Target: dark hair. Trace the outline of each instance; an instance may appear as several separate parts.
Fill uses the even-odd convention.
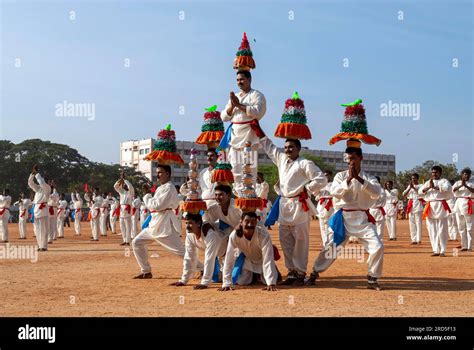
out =
[[[431,170],[440,171],[438,172],[442,173],[442,168],[440,166],[436,165],[432,167]]]
[[[157,165],[157,169],[160,168],[162,169],[169,174],[170,177],[171,175],[171,167],[169,165],[165,165],[159,164]]]
[[[61,193],[61,196],[65,197],[65,193]]]
[[[95,187],[94,189],[98,194],[99,192],[99,187]]]
[[[175,187],[179,194],[180,190],[180,186],[179,185],[175,185]]]
[[[329,173],[327,174],[333,175],[333,172],[330,170],[325,170],[324,173]]]
[[[229,195],[233,194],[232,193],[232,188],[230,186],[222,184],[220,184],[216,186],[214,191],[218,191],[217,190],[227,193]]]
[[[257,176],[260,176],[264,177],[264,176],[263,172],[257,172]]]
[[[202,224],[202,218],[201,214],[194,214],[186,212],[184,216],[184,219],[187,220],[192,220],[197,223]]]
[[[245,76],[247,79],[251,79],[252,77],[250,71],[244,70],[238,70],[236,74],[237,75],[241,74]]]
[[[414,173],[410,176],[414,176],[418,181],[419,177],[419,174],[418,173]]]
[[[361,157],[362,157],[362,150],[361,148],[353,147],[347,147],[345,151],[345,153],[349,154],[354,153]]]
[[[394,182],[391,180],[387,180],[386,183],[390,183],[393,187]]]
[[[285,143],[288,142],[293,142],[298,149],[301,150],[301,144],[300,140],[296,139],[287,138],[285,141]]]
[[[377,182],[381,183],[381,180],[379,176],[375,176],[375,178],[379,181]]]
[[[466,167],[468,168],[464,168],[461,172],[461,174],[466,174],[470,176],[471,176],[472,172],[470,168]]]
[[[258,218],[258,214],[257,216],[256,212],[243,212],[241,216],[241,220],[242,220],[247,216],[251,217],[252,218]]]

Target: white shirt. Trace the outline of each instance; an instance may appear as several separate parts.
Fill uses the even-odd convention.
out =
[[[208,223],[212,225],[216,231],[222,232],[226,236],[230,235],[233,230],[239,227],[242,213],[242,211],[238,208],[235,205],[234,199],[230,199],[230,204],[228,210],[227,216],[223,213],[220,205],[216,203],[207,208],[203,216],[203,223]],[[222,221],[228,225],[231,226],[223,230],[219,229],[219,221]]]
[[[305,212],[300,202],[298,196],[305,188],[317,197],[319,192],[327,183],[327,179],[318,167],[311,161],[300,157],[293,161],[290,160],[285,153],[279,151],[269,138],[265,137],[261,139],[263,148],[269,157],[278,168],[279,180],[279,187],[282,195],[279,208],[280,211],[278,220],[281,225],[288,225],[292,226],[304,223],[309,220],[309,215],[310,211]],[[307,202],[311,202],[308,197]]]
[[[385,211],[384,207],[386,202],[386,194],[385,189],[383,189],[380,185],[380,194],[379,198],[375,201],[373,205],[370,209],[370,213],[374,218],[377,222],[383,221],[385,218],[381,209],[379,208],[383,208]]]
[[[276,285],[277,277],[277,272],[274,257],[273,247],[271,238],[267,231],[263,226],[257,225],[250,241],[243,235],[239,237],[235,229],[229,237],[223,271],[223,287],[228,287],[232,285],[232,272],[236,259],[241,251],[245,256],[245,262],[243,268],[253,272],[263,274],[267,285]],[[240,251],[237,253],[234,251],[236,248]]]
[[[214,189],[216,185],[216,183],[212,183],[212,169],[210,172],[209,168],[202,169],[199,175],[199,185],[201,189],[201,193],[202,199],[206,201],[207,205],[210,205],[215,203],[215,196]]]
[[[439,187],[439,190],[433,189],[429,189],[424,195],[426,201],[429,202],[430,208],[430,214],[427,216],[432,219],[439,219],[448,217],[449,212],[445,210],[442,204],[442,200],[448,200],[452,194],[452,188],[448,180],[444,179],[440,179],[438,180],[433,180],[435,187]],[[420,188],[418,193],[423,194],[423,190],[430,187],[430,180],[427,180]]]
[[[352,179],[348,186],[347,181],[349,177],[349,170],[338,172],[335,176],[330,191],[333,197],[333,202],[336,211],[341,208],[348,209],[355,209],[366,210],[374,206],[375,202],[381,196],[382,189],[376,178],[363,171],[358,174],[364,180],[364,184],[361,184],[357,179]],[[346,216],[352,216],[359,213],[365,216],[367,214],[360,212],[344,212],[344,219]]]
[[[52,216],[56,215],[57,213],[57,208],[59,203],[60,197],[55,187],[52,193],[51,193],[49,197],[48,204],[49,207],[53,207],[54,213],[53,215],[49,214]]]
[[[248,93],[240,92],[235,95],[238,97],[240,103],[246,106],[246,111],[244,112],[235,107],[230,117],[227,113],[227,109],[231,106],[231,101],[229,100],[226,106],[221,113],[221,118],[224,122],[228,121],[235,122],[246,122],[254,120],[261,120],[266,112],[266,101],[264,95],[257,90],[251,89]],[[259,139],[255,133],[251,128],[250,124],[233,124],[230,144],[232,147],[237,149],[245,147],[245,143],[248,141],[252,144],[259,144]]]
[[[200,285],[208,285],[211,283],[215,265],[215,260],[222,241],[222,236],[218,233],[211,229],[209,229],[206,236],[202,233],[199,239],[197,238],[195,234],[191,232],[187,232],[185,243],[185,253],[183,263],[183,273],[180,282],[187,284],[196,270],[198,262],[198,252],[199,250],[204,252],[204,270]]]
[[[123,188],[119,183],[119,181],[117,181],[114,185],[114,189],[119,193],[120,197],[120,206],[121,204],[120,217],[122,218],[126,218],[130,217],[132,212],[131,207],[135,192],[134,193],[134,188],[131,183],[127,180],[123,180],[128,187],[128,191]],[[127,209],[128,206],[130,209],[130,213]]]
[[[148,208],[150,209],[152,217],[148,229],[154,237],[166,237],[175,234],[180,234],[180,224],[178,218],[175,214],[175,208],[179,205],[178,194],[176,189],[172,182],[167,182],[157,188],[153,196],[149,193],[144,196],[143,200]]]
[[[26,220],[28,217],[27,211],[32,204],[31,205],[31,200],[28,198],[23,198],[25,199],[21,199],[14,204],[19,206],[19,219]],[[23,213],[23,217],[22,215]]]
[[[66,200],[65,201],[64,199],[59,201],[58,210],[58,217],[61,219],[66,217],[67,213],[66,209],[67,209],[68,204]]]
[[[403,193],[403,195],[407,197],[407,199],[412,200],[413,204],[411,211],[411,213],[417,213],[423,211],[423,206],[420,200],[419,190],[421,185],[417,184],[419,185],[414,185],[415,190],[414,188],[413,190],[409,185],[407,188]]]
[[[257,197],[264,199],[267,199],[268,197],[269,190],[269,186],[267,182],[265,181],[261,183],[256,183],[256,186],[255,190]]]
[[[47,184],[39,173],[35,175],[30,174],[28,181],[29,186],[35,193],[33,203],[35,204],[34,213],[34,218],[39,218],[44,217],[49,215],[47,204],[49,197],[51,193],[51,187]],[[39,209],[42,203],[44,203],[43,208]],[[37,185],[34,181],[35,177],[38,183]]]
[[[329,211],[325,208],[329,201],[330,200],[332,200],[332,195],[331,197],[330,190],[333,182],[329,182],[320,190],[319,194],[316,198],[317,202],[317,213],[318,218],[323,219],[330,217],[334,212],[334,208],[332,206]]]
[[[0,214],[0,218],[4,217],[4,216],[8,218],[10,213],[9,214],[9,210],[11,205],[11,196],[7,195],[8,196],[0,195],[0,209],[6,209],[2,211],[4,212]]]
[[[71,199],[73,203],[74,207],[74,209],[81,209],[83,204],[83,202],[81,198],[79,193],[73,193],[75,192],[71,193]]]
[[[89,206],[91,211],[91,217],[94,218],[98,217],[100,214],[100,210],[102,206],[103,202],[103,197],[99,195],[93,195],[92,200],[91,197],[87,192],[84,196],[87,202],[89,202]]]
[[[142,202],[139,197],[136,197],[132,202],[132,207],[135,208],[135,216],[138,217],[139,217],[140,213],[140,209]],[[133,208],[132,211],[133,213]]]
[[[454,209],[455,212],[460,214],[467,215],[468,213],[468,203],[469,199],[468,198],[474,199],[474,194],[470,192],[467,188],[463,186],[459,189],[457,191],[453,191],[455,198],[456,196],[456,201]],[[462,182],[463,181],[459,180],[453,185],[453,189],[456,187],[461,186]],[[474,182],[470,180],[466,182],[467,186],[474,188]]]
[[[386,201],[384,208],[387,216],[396,216],[397,214],[398,206],[397,208],[398,198],[398,190],[396,189],[389,190],[385,189]]]

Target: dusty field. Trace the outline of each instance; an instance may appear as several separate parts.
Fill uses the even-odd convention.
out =
[[[241,287],[232,292],[217,292],[218,283],[206,290],[193,290],[192,286],[172,287],[167,285],[181,276],[182,261],[157,244],[150,245],[150,254],[160,255],[151,259],[154,277],[150,280],[131,280],[139,270],[132,251],[119,246],[121,240],[118,235],[109,234],[98,242],[89,242],[90,226],[84,223],[82,237],[73,237],[73,228],[66,228],[66,238],[54,242],[47,252],[39,253],[38,261],[4,259],[0,260],[0,316],[357,316],[474,316],[474,253],[468,252],[453,256],[453,250],[459,243],[449,241],[448,258],[431,257],[426,227],[423,227],[423,242],[421,246],[409,246],[408,221],[398,221],[398,241],[386,241],[385,251],[384,276],[380,280],[384,290],[379,292],[366,289],[367,264],[351,260],[339,260],[325,273],[316,287],[283,287],[275,293],[261,291],[261,286]],[[37,243],[32,234],[32,224],[28,225],[28,240],[18,240],[18,228],[16,224],[10,224],[10,245],[31,245]],[[320,237],[318,221],[313,221],[311,227],[310,268],[320,248]],[[279,247],[276,227],[271,232],[275,244]],[[279,270],[286,274],[282,259],[278,263]],[[192,281],[191,285],[198,283],[197,279]]]

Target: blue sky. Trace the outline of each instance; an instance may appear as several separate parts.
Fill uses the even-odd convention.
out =
[[[204,108],[214,104],[223,109],[231,90],[237,90],[232,62],[244,31],[248,33],[257,67],[253,72],[253,87],[265,93],[268,109],[261,125],[271,135],[280,119],[285,100],[296,90],[304,101],[313,138],[303,144],[311,148],[344,150],[344,142],[330,147],[326,141],[339,131],[344,109],[340,104],[362,98],[366,109],[369,132],[383,140],[380,147],[364,146],[366,152],[396,154],[397,171],[409,169],[430,159],[450,164],[457,153],[457,168],[474,165],[472,34],[473,9],[470,1],[262,1],[258,2],[228,1],[161,2],[157,1],[75,1],[2,1],[0,138],[18,142],[30,138],[39,138],[70,145],[92,160],[113,163],[119,161],[119,142],[156,136],[158,130],[171,122],[179,140],[194,140],[199,134]],[[95,103],[95,119],[79,118],[60,118],[55,115],[55,105],[64,101],[75,103]],[[420,119],[380,116],[380,105],[387,102],[420,104]],[[343,67],[343,58],[349,58],[349,67]],[[179,115],[180,106],[185,106],[185,115]],[[451,66],[454,58],[458,59],[458,68]],[[123,67],[127,57],[130,61],[130,68]],[[15,67],[16,58],[21,59],[21,67]],[[75,11],[75,20],[70,20],[70,11]],[[185,20],[180,20],[180,11],[184,11]],[[294,20],[289,19],[289,11],[294,12]],[[403,11],[403,20],[398,19],[399,11]]]

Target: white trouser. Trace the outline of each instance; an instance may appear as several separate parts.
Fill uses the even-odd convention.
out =
[[[386,215],[385,220],[386,218],[386,224],[390,240],[391,239],[396,238],[396,215],[392,216]]]
[[[115,234],[116,232],[116,225],[117,217],[115,216],[111,216],[110,218],[110,222],[111,230],[112,234]]]
[[[385,222],[385,217],[381,220],[376,222],[375,226],[376,232],[381,242],[382,240],[383,242],[384,228],[386,223]]]
[[[60,217],[62,218],[58,218],[57,223],[58,237],[64,237],[64,222],[66,218],[67,217]]]
[[[283,252],[284,253],[285,265],[289,272],[295,271],[301,274],[306,274],[307,264],[308,264],[309,244],[309,221],[293,226],[279,225],[279,237]]]
[[[131,238],[134,239],[137,235],[137,227],[139,219],[139,218],[136,214],[131,216]]]
[[[459,232],[461,237],[461,244],[463,249],[472,249],[472,223],[473,215],[456,213]]]
[[[243,286],[244,285],[250,285],[253,279],[253,271],[249,270],[244,267],[241,272],[237,280],[237,285]],[[268,285],[270,284],[265,280],[265,278],[263,272],[259,274],[259,278],[257,279],[263,283],[263,284]]]
[[[19,218],[19,230],[20,238],[27,238],[27,220],[26,216],[22,218]]]
[[[8,241],[8,222],[9,216],[6,210],[5,210],[2,217],[0,219],[0,237],[2,241]]]
[[[100,228],[100,233],[102,236],[106,236],[107,234],[107,228],[106,224],[107,222],[107,218],[108,214],[105,214],[101,213],[100,216],[99,224]]]
[[[123,239],[123,242],[128,243],[132,242],[131,241],[131,231],[132,221],[131,217],[120,217],[120,227]]]
[[[345,220],[346,239],[340,244],[344,246],[348,240],[347,236],[355,236],[362,244],[369,255],[367,262],[368,264],[368,274],[372,277],[378,278],[382,275],[384,254],[384,246],[377,233],[374,225],[367,221],[366,219],[362,221],[360,219],[353,222]],[[333,246],[333,240],[331,237],[329,244],[321,251],[313,265],[313,272],[325,272],[329,267],[337,258],[337,254],[328,254],[328,250],[334,249]]]
[[[50,215],[48,216],[49,220],[49,226],[48,239],[49,243],[50,243],[57,238],[58,233],[57,226],[57,215]]]
[[[185,247],[181,239],[178,234],[172,234],[168,236],[164,237],[154,237],[148,227],[142,231],[133,239],[132,244],[133,250],[137,261],[140,266],[142,273],[147,273],[151,272],[151,267],[148,260],[148,250],[147,245],[155,241],[173,253],[181,257],[184,257],[185,251]]]
[[[90,222],[91,224],[92,236],[94,240],[98,240],[99,239],[100,225],[100,217],[98,216],[94,217],[96,218],[92,217]]]
[[[457,238],[458,231],[458,227],[456,215],[455,213],[450,213],[448,216],[448,227],[449,239],[454,240]]]
[[[228,156],[228,160],[232,166],[232,171],[234,178],[234,188],[238,191],[242,189],[243,187],[242,179],[243,175],[243,165],[244,167],[243,151],[239,151],[231,147]],[[250,154],[251,167],[253,179],[257,179],[258,151],[251,151]]]
[[[9,237],[9,233],[8,226],[9,215],[7,210],[5,210],[2,217],[0,219],[0,240],[3,241],[8,241]]]
[[[46,249],[48,248],[48,243],[49,221],[49,216],[46,216],[38,218],[36,216],[34,219],[34,225],[36,233],[36,237],[39,248]]]
[[[329,218],[319,218],[319,222],[321,235],[322,243],[323,246],[326,246],[329,241],[330,237],[329,224]]]
[[[426,220],[427,227],[433,252],[436,253],[444,254],[446,250],[448,237],[448,218],[432,219],[428,217]]]
[[[408,214],[409,222],[409,226],[411,238],[412,243],[413,242],[417,242],[417,243],[421,242],[422,222],[422,213],[420,210],[419,212],[415,212],[415,213],[411,212]]]
[[[75,233],[76,235],[80,235],[81,233],[81,224],[82,212],[78,213],[76,213],[74,219],[74,223]]]

